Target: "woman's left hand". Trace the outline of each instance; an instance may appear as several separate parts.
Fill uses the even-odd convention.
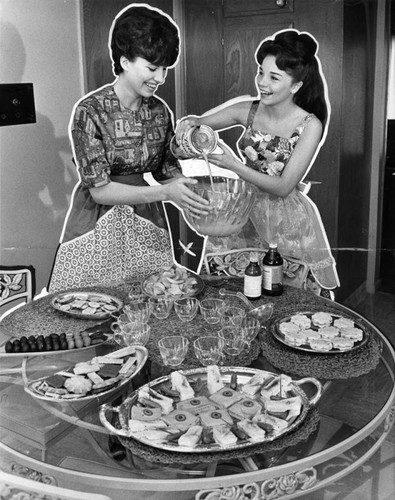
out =
[[[212,154],[208,155],[208,159],[210,163],[214,164],[216,166],[236,172],[238,166],[241,162],[239,158],[235,155],[231,148],[222,142],[219,145],[223,152],[222,154]]]

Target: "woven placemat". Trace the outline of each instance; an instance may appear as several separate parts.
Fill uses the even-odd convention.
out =
[[[160,321],[155,318],[151,317],[149,323],[151,326],[151,336],[146,346],[150,354],[151,362],[163,365],[158,346],[158,342],[161,338],[172,335],[179,335],[186,336],[189,341],[189,346],[187,355],[184,361],[178,368],[182,370],[201,367],[201,364],[195,356],[193,344],[194,340],[202,336],[217,335],[221,325],[211,325],[205,322],[202,316],[198,314],[191,323],[183,323],[173,311],[165,321]],[[249,347],[249,349],[244,349],[241,354],[234,357],[231,357],[225,354],[222,360],[222,366],[249,366],[252,362],[258,358],[261,350],[261,345],[258,340],[254,340]]]
[[[365,374],[376,368],[379,361],[382,347],[379,339],[371,332],[367,342],[355,351],[327,355],[310,353],[293,349],[292,347],[288,347],[275,339],[271,333],[268,332],[260,336],[262,353],[271,364],[281,371],[290,374],[306,377],[311,377],[328,380],[343,379],[347,379],[360,376]]]
[[[175,452],[152,447],[137,441],[132,438],[118,437],[122,445],[131,451],[131,453],[150,462],[165,464],[183,464],[206,463],[214,461],[222,461],[248,457],[257,454],[262,454],[296,445],[301,441],[305,441],[312,432],[317,428],[319,421],[319,413],[316,408],[312,408],[307,414],[300,426],[288,434],[284,435],[279,438],[269,442],[258,443],[249,447],[226,451],[193,453]]]
[[[2,320],[0,326],[2,332],[6,335],[12,337],[19,338],[23,336],[38,335],[49,335],[52,333],[73,333],[77,331],[82,331],[102,324],[105,329],[109,329],[109,323],[115,320],[93,320],[76,318],[56,310],[51,305],[51,301],[58,293],[53,293],[32,301],[23,307],[17,309]],[[116,297],[123,301],[127,300],[127,292],[125,288],[121,286],[117,287],[112,286],[110,287],[96,286],[94,287],[78,288],[67,290],[71,292],[92,292],[108,294]]]

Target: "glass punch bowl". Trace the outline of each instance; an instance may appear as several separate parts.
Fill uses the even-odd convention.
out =
[[[198,218],[193,217],[190,213],[185,212],[185,217],[190,226],[202,235],[223,237],[238,233],[244,226],[247,222],[256,198],[258,189],[253,185],[241,179],[230,178],[218,176],[213,176],[211,181],[210,176],[193,177],[200,182],[189,186],[192,190],[203,198],[209,201],[212,210],[205,216]]]

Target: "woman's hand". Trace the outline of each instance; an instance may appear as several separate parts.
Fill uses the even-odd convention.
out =
[[[219,145],[223,152],[223,154],[212,154],[208,155],[209,162],[219,167],[230,170],[238,174],[238,172],[240,165],[244,165],[240,160],[234,153],[229,146],[227,146],[223,141]]]
[[[195,184],[199,181],[195,179],[184,177],[179,177],[173,181],[166,184],[166,191],[167,197],[166,201],[170,201],[176,204],[180,208],[191,213],[191,215],[198,217],[209,213],[211,209],[210,208],[209,202],[193,192],[187,185]]]
[[[187,134],[189,130],[196,127],[200,125],[200,121],[198,117],[192,116],[188,116],[179,121],[176,127],[175,136],[176,134],[176,140],[177,144],[179,144],[183,142],[183,137]]]

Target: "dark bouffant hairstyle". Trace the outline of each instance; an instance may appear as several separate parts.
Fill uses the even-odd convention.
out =
[[[325,126],[328,116],[327,104],[325,98],[324,84],[319,69],[318,61],[316,57],[317,44],[311,36],[305,33],[301,34],[296,31],[288,30],[277,34],[274,39],[263,41],[256,51],[256,60],[260,66],[266,56],[271,55],[275,57],[277,67],[291,76],[295,82],[303,81],[303,85],[296,93],[294,97],[295,103],[302,108],[310,113],[314,113],[321,122]]]
[[[178,57],[180,41],[177,27],[170,19],[156,10],[152,10],[143,6],[136,6],[134,5],[121,14],[114,21],[111,35],[111,53],[113,64],[114,74],[119,75],[123,70],[120,63],[120,58],[123,56],[132,61],[138,57],[145,59],[154,65],[168,67],[174,65]]]

